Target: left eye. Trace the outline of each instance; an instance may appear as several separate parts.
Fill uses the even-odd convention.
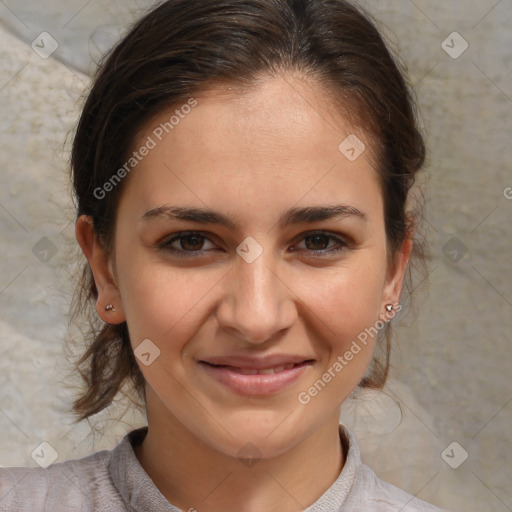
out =
[[[307,249],[314,253],[327,253],[338,252],[340,249],[340,245],[342,249],[343,248],[347,247],[347,243],[339,237],[321,232],[305,236],[302,240],[304,241]],[[324,248],[319,249],[318,246],[329,246],[329,241],[333,241],[338,242],[334,244],[334,249],[331,245],[331,249]],[[316,248],[313,246],[317,246]]]
[[[178,256],[182,257],[198,256],[206,251],[204,248],[205,241],[208,241],[214,245],[209,238],[199,232],[191,232],[187,233],[181,233],[163,242],[159,247],[164,250],[173,253]],[[303,237],[297,247],[303,242],[305,245],[305,250],[316,255],[329,254],[337,253],[347,248],[349,244],[340,237],[330,234],[322,232],[311,233]],[[335,242],[333,246],[329,247],[331,241]],[[174,246],[178,243],[179,247]],[[297,250],[295,247],[292,252]]]
[[[209,239],[200,233],[185,233],[173,237],[167,241],[162,244],[161,247],[172,252],[174,252],[180,255],[185,255],[185,253],[201,252],[205,240]],[[175,242],[179,243],[180,248],[172,247]]]

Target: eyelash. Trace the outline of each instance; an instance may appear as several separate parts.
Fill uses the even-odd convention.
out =
[[[176,249],[169,246],[176,241],[192,236],[197,236],[202,239],[210,240],[203,232],[193,231],[189,232],[181,232],[157,246],[162,250],[171,253],[179,257],[185,258],[194,257],[198,257],[204,255],[208,250],[187,251],[182,249]],[[299,242],[316,235],[323,235],[330,239],[335,240],[341,248],[336,249],[312,250],[305,249],[312,255],[327,256],[333,256],[349,249],[349,243],[340,237],[324,231],[314,231],[306,234],[301,238]]]

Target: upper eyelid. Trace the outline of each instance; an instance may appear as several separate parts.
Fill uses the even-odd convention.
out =
[[[315,234],[324,235],[331,239],[341,242],[342,245],[346,246],[350,245],[350,243],[345,236],[327,231],[311,231],[301,235],[300,236],[299,242],[303,241],[306,237],[317,235]]]
[[[164,248],[172,243],[188,236],[197,235],[214,243],[216,243],[210,237],[212,236],[204,231],[183,231],[177,232],[164,239],[159,245],[159,246]],[[351,246],[350,242],[347,237],[340,234],[324,230],[311,230],[300,234],[297,243],[302,241],[309,236],[313,236],[316,234],[322,234],[332,239],[336,240],[343,246]],[[206,250],[188,251],[181,249],[176,249],[172,248],[170,249],[178,252],[197,253],[203,252]],[[328,252],[328,249],[320,249],[316,251],[311,250],[310,252]]]
[[[173,235],[163,238],[160,245],[168,245],[173,242],[185,237],[190,236],[197,235],[213,242],[215,241],[211,239],[211,235],[201,231],[182,231],[171,234]],[[199,250],[194,252],[200,252]],[[188,251],[191,252],[193,251]]]

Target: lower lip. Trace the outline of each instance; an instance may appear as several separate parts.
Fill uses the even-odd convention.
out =
[[[312,363],[310,362],[304,362],[297,365],[290,369],[272,374],[262,374],[248,375],[239,373],[230,367],[226,366],[214,366],[200,361],[201,367],[212,377],[238,394],[256,396],[275,394],[297,381],[300,377]]]

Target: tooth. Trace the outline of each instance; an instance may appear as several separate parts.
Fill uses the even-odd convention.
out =
[[[239,370],[238,368],[239,373],[247,375],[254,375],[258,373],[259,372],[255,369],[244,369],[240,368]]]
[[[266,374],[272,374],[280,372],[293,368],[296,364],[290,363],[290,364],[273,367],[259,370],[255,369],[250,369],[238,368],[236,369],[239,373],[247,375]]]

